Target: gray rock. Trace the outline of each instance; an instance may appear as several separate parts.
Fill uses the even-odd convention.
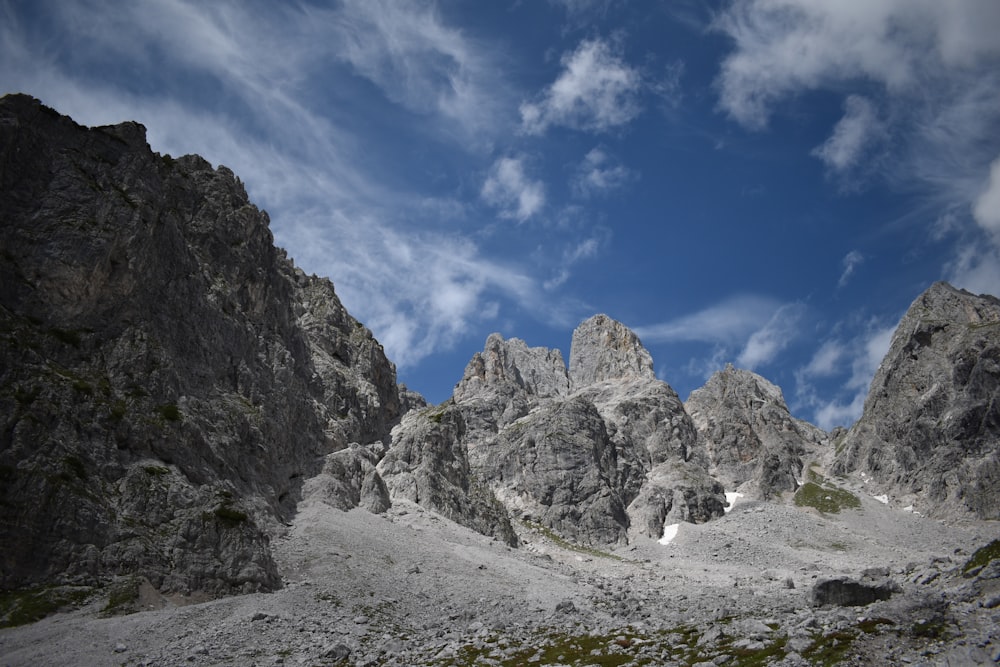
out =
[[[480,445],[476,472],[483,479],[488,479],[501,501],[517,515],[526,514],[545,526],[584,544],[616,543],[624,539],[628,523],[622,498],[614,483],[616,472],[616,452],[606,432],[604,423],[593,404],[581,398],[548,402],[503,430],[491,445]]]
[[[275,589],[281,583],[270,552],[270,533],[293,515],[305,480],[319,473],[325,456],[354,443],[385,440],[401,409],[394,368],[368,330],[345,311],[329,281],[304,275],[273,243],[267,215],[249,202],[241,182],[224,166],[216,169],[197,156],[174,158],[152,154],[140,124],[87,129],[20,94],[0,99],[0,224],[4,241],[0,267],[0,502],[5,509],[0,538],[5,547],[0,584],[5,589],[64,581],[99,584],[120,570],[146,577],[162,591],[225,593]],[[367,497],[378,497],[377,480],[369,479]]]
[[[492,490],[472,473],[463,439],[466,428],[462,412],[452,404],[408,412],[392,433],[392,445],[376,468],[392,497],[400,497],[433,510],[458,523],[484,534],[494,536],[512,546],[518,542],[506,512],[497,500]]]
[[[622,324],[604,315],[595,315],[579,325],[573,334],[569,366],[569,376],[574,389],[605,381],[633,377],[656,380],[655,373],[651,356],[634,333]]]
[[[936,283],[914,301],[896,330],[890,349],[875,375],[861,418],[838,444],[834,473],[863,473],[872,480],[870,486],[889,495],[915,497],[922,513],[938,517],[973,516],[984,519],[1000,519],[1000,379],[1000,299],[987,295],[976,296],[943,283]]]
[[[825,443],[825,432],[791,416],[780,389],[759,375],[727,365],[725,369],[715,373],[703,387],[693,392],[685,404],[709,455],[709,471],[729,488],[764,499],[770,498],[783,492],[796,490],[802,474],[802,455]]]
[[[846,577],[836,577],[818,580],[811,591],[811,601],[814,606],[825,606],[829,605],[846,606],[864,606],[880,600],[888,600],[894,593],[899,591],[898,585],[891,581],[887,580],[874,584],[857,581]]]

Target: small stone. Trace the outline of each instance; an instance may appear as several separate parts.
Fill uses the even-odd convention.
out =
[[[127,646],[121,643],[119,643],[114,646],[114,649],[113,649],[115,653],[122,653],[127,651]]]
[[[331,660],[335,662],[347,659],[351,653],[351,648],[344,644],[340,643],[329,647],[325,650],[321,656],[322,658]]]
[[[356,624],[360,625],[368,623],[369,619],[364,615],[360,615],[353,618],[352,621]]]
[[[256,621],[264,620],[268,618],[268,614],[261,612],[257,612],[251,617],[251,621],[255,622]]]

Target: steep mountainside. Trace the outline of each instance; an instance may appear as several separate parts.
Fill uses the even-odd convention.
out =
[[[983,519],[1000,519],[1000,299],[987,295],[977,296],[938,282],[915,300],[894,333],[891,347],[873,379],[862,417],[836,446],[835,472],[855,472],[868,478],[873,490],[912,505],[925,514],[947,517],[971,514]]]
[[[693,392],[685,405],[707,447],[710,460],[710,472],[727,486],[753,496],[765,499],[796,489],[802,476],[803,456],[826,444],[826,434],[818,428],[791,416],[780,389],[757,374],[728,365],[725,369],[714,374],[703,387]]]
[[[293,514],[305,480],[324,471],[339,482],[313,485],[335,505],[360,502],[362,485],[370,499],[381,484],[364,455],[323,458],[354,443],[385,441],[401,410],[394,369],[369,331],[343,309],[329,281],[304,275],[273,245],[267,215],[249,203],[240,181],[225,167],[214,168],[195,155],[175,159],[150,152],[141,124],[86,129],[23,94],[0,99],[0,423],[1,589],[44,583],[97,583],[116,573],[146,576],[159,590],[223,592],[272,589],[281,583],[269,550],[269,532]]]

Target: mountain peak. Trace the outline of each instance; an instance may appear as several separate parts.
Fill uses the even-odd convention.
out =
[[[635,333],[623,324],[603,314],[598,314],[582,322],[573,333],[570,356],[569,373],[572,385],[575,389],[604,381],[633,377],[638,378],[655,379],[655,375],[652,358]]]

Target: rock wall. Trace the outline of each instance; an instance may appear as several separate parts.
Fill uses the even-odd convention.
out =
[[[787,491],[795,491],[802,476],[803,457],[807,452],[816,453],[827,444],[827,436],[821,429],[792,417],[779,388],[759,375],[727,365],[725,369],[712,375],[705,385],[691,394],[685,405],[704,443],[710,461],[709,472],[729,488],[757,498],[768,499]]]
[[[118,573],[146,575],[160,590],[224,592],[272,589],[280,583],[269,549],[269,533],[293,514],[304,480],[322,472],[326,456],[355,443],[385,440],[401,412],[394,368],[368,330],[343,309],[329,281],[304,275],[273,243],[266,214],[251,204],[240,181],[226,167],[213,168],[198,156],[173,157],[152,153],[138,123],[86,129],[23,94],[0,99],[0,222],[3,244],[0,260],[0,499],[4,518],[0,526],[0,587],[6,589],[53,582],[99,583]]]
[[[875,492],[914,502],[922,513],[943,517],[973,516],[985,519],[1000,519],[1000,299],[987,295],[977,296],[943,283],[936,283],[914,301],[898,326],[888,352],[873,379],[862,417],[836,445],[835,472],[864,474]]]

